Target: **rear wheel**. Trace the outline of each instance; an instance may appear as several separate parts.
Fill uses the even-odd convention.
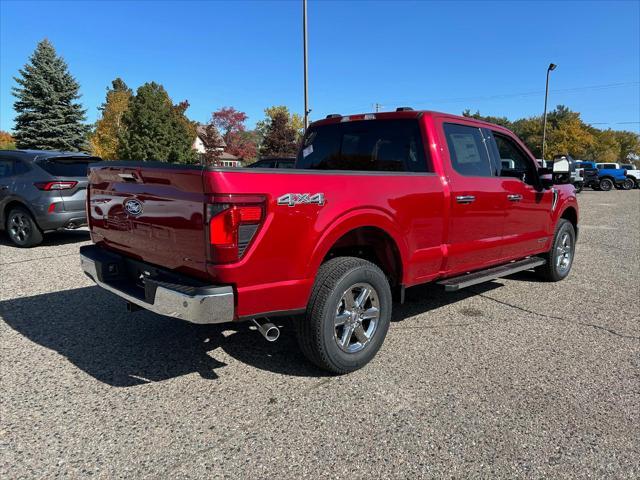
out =
[[[607,178],[604,178],[599,181],[599,190],[605,191],[609,191],[613,189],[614,187],[614,183],[611,179]]]
[[[575,252],[575,230],[571,222],[565,219],[560,219],[557,226],[551,250],[542,257],[546,259],[546,264],[536,268],[536,272],[539,277],[546,281],[554,282],[562,280],[568,275],[571,269]]]
[[[630,178],[626,178],[622,185],[622,189],[625,190],[630,190],[634,188],[635,184],[635,182]]]
[[[319,367],[334,373],[342,374],[354,371],[366,365],[376,354],[385,339],[390,323],[392,304],[391,290],[385,274],[374,264],[360,258],[350,257],[339,257],[330,260],[320,267],[305,315],[297,319],[297,331],[298,341],[302,351],[310,361]]]
[[[42,233],[31,215],[24,207],[16,207],[11,209],[7,217],[5,227],[11,241],[17,246],[27,248],[40,244],[43,238]]]

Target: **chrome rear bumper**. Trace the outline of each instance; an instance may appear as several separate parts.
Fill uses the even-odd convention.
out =
[[[81,248],[80,256],[82,269],[97,285],[133,304],[158,314],[180,319],[197,324],[210,324],[230,322],[234,320],[234,294],[231,286],[206,286],[196,287],[188,285],[158,281],[151,278],[145,280],[144,296],[141,288],[133,288],[118,276],[120,257],[112,252],[107,252],[94,245]]]

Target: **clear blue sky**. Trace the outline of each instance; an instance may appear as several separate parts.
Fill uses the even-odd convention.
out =
[[[551,75],[550,106],[562,103],[582,113],[583,119],[599,127],[640,131],[640,2],[613,2],[497,2],[309,1],[310,105],[314,119],[333,113],[371,112],[375,101],[390,109],[403,105],[459,113],[466,108],[513,119],[542,113],[546,66],[552,61],[560,66]],[[262,118],[264,107],[283,103],[298,113],[303,111],[301,0],[241,2],[205,1],[55,1],[37,2],[0,0],[0,130],[13,128],[13,78],[42,38],[49,37],[80,83],[89,122],[95,121],[108,84],[119,75],[134,89],[149,80],[163,83],[174,101],[189,100],[188,117],[204,123],[212,111],[230,105],[249,114],[249,127]]]

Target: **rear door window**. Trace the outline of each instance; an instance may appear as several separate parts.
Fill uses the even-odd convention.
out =
[[[88,166],[92,163],[94,163],[101,160],[96,157],[53,157],[51,158],[46,158],[38,161],[38,165],[51,175],[61,177],[86,177],[88,172]]]
[[[425,155],[418,122],[415,118],[401,120],[370,120],[334,123],[312,127],[308,131],[296,161],[296,168],[309,169],[363,171],[402,171],[424,172],[431,171]]]
[[[490,177],[494,175],[494,172],[485,142],[480,128],[464,125],[445,123],[444,129],[453,169],[462,175],[467,176]]]
[[[0,178],[4,178],[12,176],[14,173],[14,161],[10,159],[2,158],[0,158]]]

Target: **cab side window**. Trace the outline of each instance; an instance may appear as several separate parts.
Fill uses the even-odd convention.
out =
[[[466,176],[490,177],[494,174],[484,137],[480,128],[463,125],[446,123],[444,126],[444,130],[451,159],[452,167],[460,174]]]
[[[507,136],[492,131],[500,163],[500,176],[507,177],[517,178],[529,184],[534,184],[536,179],[536,172],[533,163],[514,141]]]

